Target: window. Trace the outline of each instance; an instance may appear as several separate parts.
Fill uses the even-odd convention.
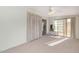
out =
[[[55,26],[54,30],[57,34],[57,35],[70,37],[71,35],[71,19],[61,19],[59,20],[55,20],[54,22],[54,26]]]

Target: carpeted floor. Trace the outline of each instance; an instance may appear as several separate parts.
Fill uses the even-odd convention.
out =
[[[30,42],[22,44],[22,45],[9,49],[5,51],[2,52],[4,53],[78,53],[79,51],[79,40],[75,39],[72,39],[64,37],[56,36],[51,36],[47,35],[40,38],[41,39],[34,40]],[[65,39],[65,40],[64,41],[64,39]],[[66,39],[67,39],[67,40],[66,41]],[[61,43],[61,41],[62,41],[62,42]]]

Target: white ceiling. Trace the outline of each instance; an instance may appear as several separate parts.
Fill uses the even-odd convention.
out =
[[[28,8],[38,11],[41,16],[48,16],[49,8],[50,7],[44,6],[31,6]]]
[[[52,7],[55,11],[55,13],[51,16],[61,16],[74,15],[79,15],[79,7],[77,6],[60,6],[62,7],[58,6],[60,7]]]
[[[54,14],[53,12],[52,16],[61,16],[74,15],[79,15],[79,6],[52,6]],[[47,6],[32,6],[31,8],[35,9],[39,11],[40,15],[44,16],[48,16],[49,11],[49,7]]]

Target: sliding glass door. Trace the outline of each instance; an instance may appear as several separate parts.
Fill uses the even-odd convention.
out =
[[[54,23],[54,27],[55,25],[54,30],[57,34],[57,35],[70,37],[71,35],[71,19],[61,19],[59,20],[55,20]]]
[[[64,32],[63,34],[64,30],[64,26],[63,23],[64,25],[63,20],[55,20],[54,25],[55,23],[55,32],[59,35],[63,36]]]

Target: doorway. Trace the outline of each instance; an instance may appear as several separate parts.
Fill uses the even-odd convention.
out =
[[[42,19],[42,35],[46,35],[46,23],[47,23],[45,19]]]

